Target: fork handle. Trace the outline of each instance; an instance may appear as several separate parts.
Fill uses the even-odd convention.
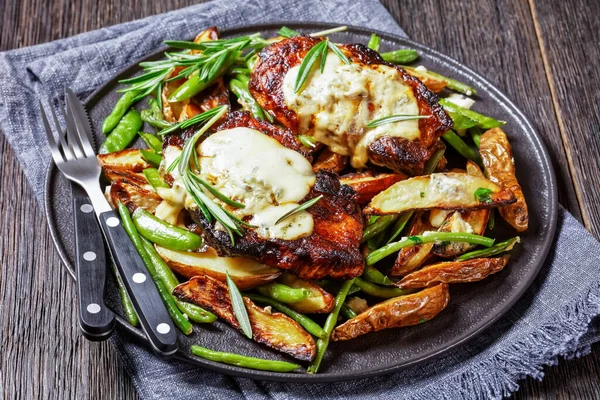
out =
[[[103,231],[108,243],[113,260],[123,280],[139,318],[142,327],[155,352],[164,356],[173,355],[177,350],[177,334],[174,325],[160,296],[153,280],[146,268],[141,258],[123,227],[120,219],[113,210],[102,213],[98,216]]]
[[[79,314],[79,322],[81,330],[86,338],[93,341],[99,341],[107,339],[115,329],[115,315],[105,304],[103,300],[104,289],[106,280],[106,252],[100,228],[88,196],[73,195],[73,207],[75,226],[77,279]]]

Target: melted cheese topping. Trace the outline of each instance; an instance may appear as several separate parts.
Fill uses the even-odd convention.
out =
[[[370,66],[353,63],[349,65],[343,63],[336,54],[328,53],[324,73],[319,68],[315,68],[300,93],[294,93],[294,87],[300,66],[292,67],[284,77],[283,88],[284,100],[288,108],[292,110],[298,115],[300,123],[300,133],[313,135],[317,141],[324,143],[334,152],[343,155],[351,156],[351,165],[355,168],[364,168],[368,160],[368,146],[384,135],[413,140],[420,136],[418,120],[402,121],[368,129],[366,125],[373,120],[398,114],[411,115],[419,115],[419,108],[411,87],[405,84],[396,69],[383,65]]]
[[[302,211],[276,225],[275,222],[286,213],[298,206],[300,201],[308,194],[316,180],[312,167],[308,160],[300,154],[283,146],[276,140],[256,130],[245,128],[236,128],[218,132],[210,136],[199,145],[197,149],[200,160],[201,177],[226,196],[245,205],[244,209],[222,205],[239,218],[251,216],[250,224],[257,226],[256,233],[263,238],[291,240],[310,235],[313,229],[313,217],[306,211]]]

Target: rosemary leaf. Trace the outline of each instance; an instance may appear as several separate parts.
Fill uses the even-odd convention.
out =
[[[252,328],[242,295],[233,280],[230,276],[228,272],[226,272],[227,283],[228,287],[229,294],[231,301],[234,314],[239,324],[242,331],[249,340],[253,338]]]
[[[299,32],[285,26],[282,26],[280,30],[279,28],[278,35],[280,36],[287,37],[285,38],[290,38],[296,36],[300,34]]]
[[[297,93],[301,90],[308,78],[312,71],[314,65],[319,58],[323,53],[323,47],[327,48],[327,41],[321,41],[310,49],[305,56],[300,66],[298,74],[295,85],[294,91]]]
[[[245,208],[244,204],[235,201],[226,196],[213,186],[195,174],[191,174],[191,177],[206,188],[211,194],[223,202],[234,207],[239,208]]]
[[[328,40],[326,40],[327,45],[342,61],[346,64],[350,64],[350,60],[347,57],[336,44]]]
[[[324,195],[320,195],[308,201],[307,201],[291,210],[278,219],[275,224],[277,224],[297,213],[306,209],[307,209],[317,203],[323,196]]]
[[[418,119],[425,119],[431,117],[428,115],[394,115],[385,117],[371,121],[365,126],[368,128],[372,128],[396,122],[411,120]]]

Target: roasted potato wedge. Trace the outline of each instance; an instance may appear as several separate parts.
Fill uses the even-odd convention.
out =
[[[253,337],[255,341],[304,361],[310,361],[314,358],[316,351],[316,346],[312,336],[305,331],[299,324],[286,315],[261,308],[257,306],[248,298],[244,298],[244,300],[252,328]],[[219,280],[206,275],[201,275],[193,278],[188,282],[180,284],[173,290],[173,294],[181,299],[198,305],[211,311],[236,329],[241,332],[240,324],[234,314],[227,285]]]
[[[396,328],[414,325],[427,321],[433,318],[447,306],[449,299],[448,284],[443,283],[413,294],[393,298],[375,305],[353,318],[335,328],[332,334],[332,340],[337,341],[349,340],[368,333],[390,328]]]
[[[403,276],[417,269],[425,263],[431,256],[431,251],[435,243],[426,243],[426,244],[407,247],[400,250],[393,266],[389,274],[394,277]],[[417,212],[413,217],[407,230],[407,235],[410,236],[419,235],[426,231],[430,231],[435,230],[429,222],[428,213],[426,212]]]
[[[192,103],[188,103],[182,108],[181,112],[178,117],[178,122],[181,122],[191,118],[201,113],[200,109],[196,104]]]
[[[480,281],[490,275],[498,272],[505,267],[509,259],[509,255],[495,258],[481,258],[464,261],[456,261],[436,263],[425,267],[406,276],[395,285],[403,289],[415,289],[427,287],[441,283],[463,283]]]
[[[444,232],[468,232],[481,235],[485,232],[489,215],[489,209],[478,210],[456,211],[449,216],[440,227],[437,231]],[[445,242],[433,245],[432,253],[440,257],[447,258],[451,258],[464,253],[476,247],[477,246],[464,242]]]
[[[96,155],[100,165],[104,170],[108,169],[113,171],[117,170],[122,171],[141,172],[145,169],[151,167],[151,165],[143,159],[139,149],[127,149],[117,152]]]
[[[515,201],[515,197],[511,191],[504,189],[497,184],[483,178],[471,176],[467,174],[450,172],[448,173],[436,173],[429,175],[419,176],[398,182],[393,185],[373,198],[368,207],[364,209],[365,214],[382,215],[400,213],[411,210],[428,209],[436,208],[441,209],[480,209],[501,206],[511,204]],[[491,191],[486,194],[484,202],[475,195],[478,190]]]
[[[421,81],[431,92],[438,93],[442,92],[447,85],[446,81],[437,78],[425,72],[419,70],[415,68],[408,67],[408,68],[405,67],[406,72],[410,75],[415,77]]]
[[[387,173],[375,174],[371,171],[367,171],[365,172],[348,174],[340,177],[340,183],[349,186],[357,193],[357,197],[355,199],[357,203],[364,206],[376,195],[389,187],[395,183],[408,178],[407,176],[401,173]]]
[[[119,178],[111,183],[110,190],[110,201],[116,206],[120,200],[128,209],[131,214],[136,208],[141,208],[153,214],[162,200],[155,191],[145,189],[124,178]]]
[[[328,170],[339,174],[339,173],[345,169],[348,164],[348,157],[333,152],[326,147],[319,155],[313,164],[313,170],[316,172],[320,170]]]
[[[300,278],[284,271],[278,279],[278,281],[293,288],[303,288],[309,290],[310,294],[307,299],[294,303],[288,304],[289,307],[299,312],[306,313],[328,313],[333,309],[335,301],[334,297],[319,286],[309,281]]]
[[[198,275],[207,275],[226,283],[226,272],[233,279],[239,289],[243,290],[267,283],[275,279],[281,274],[281,270],[274,267],[270,267],[248,258],[240,257],[219,257],[214,249],[209,247],[203,252],[191,252],[170,250],[156,245],[157,251],[174,272],[188,279]]]
[[[511,191],[516,196],[516,202],[510,205],[499,208],[499,212],[503,219],[519,232],[527,231],[529,218],[527,204],[522,189],[517,180],[515,173],[515,165],[511,146],[504,132],[499,128],[494,128],[487,131],[481,136],[480,143],[480,152],[486,173],[490,180],[498,184]]]
[[[127,170],[104,169],[104,176],[112,182],[118,179],[125,179],[147,190],[153,191],[152,187],[149,183],[144,174],[140,172],[134,172]]]

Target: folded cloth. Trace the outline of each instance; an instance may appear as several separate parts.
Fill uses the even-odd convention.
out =
[[[229,377],[206,371],[190,365],[160,359],[121,332],[112,338],[141,397],[150,399],[195,397],[210,398],[276,398],[280,399],[301,398],[394,398],[499,398],[518,389],[517,381],[526,376],[543,377],[542,366],[556,363],[559,356],[579,356],[589,352],[590,345],[600,339],[599,322],[591,319],[600,313],[599,265],[600,246],[573,217],[561,209],[554,243],[542,272],[527,293],[507,315],[474,339],[425,364],[420,364],[393,375],[341,383],[316,385],[264,382]],[[319,21],[363,26],[400,35],[405,34],[377,0],[354,1],[350,0],[321,1],[317,0],[269,1],[219,0],[33,47],[0,53],[0,129],[11,144],[38,199],[42,199],[44,174],[50,162],[38,109],[35,105],[40,98],[56,98],[68,85],[81,95],[85,95],[110,78],[124,66],[156,49],[166,39],[188,37],[211,25],[227,28],[271,21]]]

